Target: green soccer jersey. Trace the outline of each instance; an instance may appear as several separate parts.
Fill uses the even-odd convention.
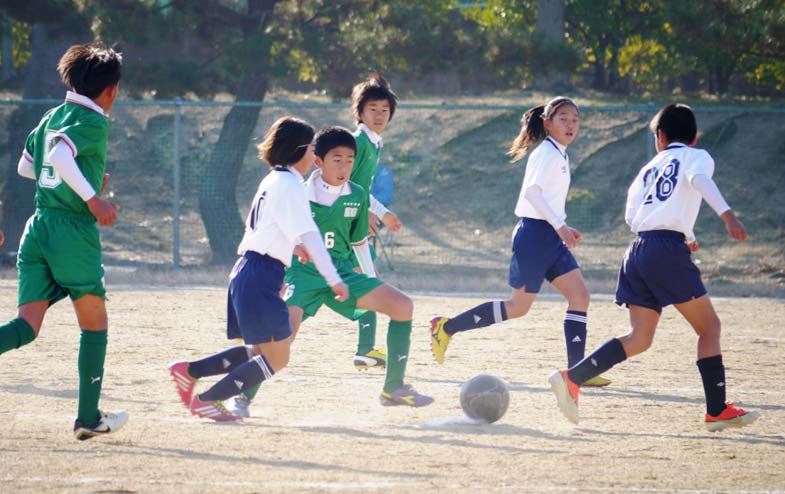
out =
[[[36,178],[35,208],[67,210],[78,213],[91,214],[86,204],[61,178],[47,158],[52,147],[60,140],[64,141],[70,148],[83,175],[96,192],[100,191],[105,171],[108,136],[108,121],[101,108],[90,99],[72,92],[68,92],[65,102],[61,105],[51,109],[45,114],[39,124],[30,134],[26,142],[25,151],[28,158],[33,162]]]
[[[376,146],[360,128],[353,134],[357,144],[357,151],[355,156],[354,165],[350,176],[350,180],[358,184],[365,189],[369,193],[377,170],[380,157],[380,150]]]
[[[348,184],[351,190],[348,194],[339,196],[332,206],[325,206],[313,201],[310,202],[313,218],[321,233],[326,247],[334,261],[349,260],[353,252],[351,244],[360,242],[368,236],[368,209],[369,201],[367,191],[357,184],[350,181]]]

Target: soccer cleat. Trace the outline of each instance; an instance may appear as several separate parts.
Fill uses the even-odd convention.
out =
[[[554,371],[549,378],[551,389],[556,396],[558,405],[560,410],[567,419],[572,423],[577,424],[579,419],[578,410],[579,386],[572,382],[569,378],[566,370],[564,371]]]
[[[199,397],[199,395],[194,395],[191,401],[190,410],[192,414],[202,418],[209,418],[218,422],[239,420],[243,417],[234,414],[226,408],[222,401],[202,401]]]
[[[444,326],[449,319],[441,316],[432,317],[430,324],[431,324],[431,346],[432,352],[436,360],[439,364],[443,364],[444,362],[446,350],[449,344],[451,337],[444,329]]]
[[[173,379],[179,395],[186,408],[190,408],[193,393],[198,379],[192,377],[188,372],[188,362],[183,361],[181,362],[176,362],[169,365],[169,370]]]
[[[122,428],[128,419],[128,412],[121,411],[105,413],[98,409],[99,417],[97,423],[89,427],[78,420],[74,422],[74,434],[77,440],[84,441],[96,436],[113,433]]]
[[[724,430],[725,428],[732,427],[740,428],[755,422],[759,416],[759,412],[752,410],[748,411],[734,406],[732,402],[729,402],[724,411],[717,416],[712,416],[706,413],[705,418],[705,424],[708,431],[714,432]]]
[[[353,362],[355,367],[359,372],[371,368],[385,369],[387,356],[385,349],[373,349],[364,354],[358,354],[354,356]]]
[[[613,382],[608,379],[598,375],[584,382],[581,386],[588,387],[603,387],[607,386]]]
[[[421,394],[414,390],[412,386],[408,384],[405,384],[400,388],[391,392],[383,390],[380,396],[380,401],[383,406],[396,406],[401,405],[415,407],[422,407],[433,403],[434,399],[429,396]]]
[[[234,415],[243,418],[248,418],[251,416],[250,412],[250,408],[251,400],[246,397],[247,396],[241,394],[234,397],[232,405],[228,410]]]

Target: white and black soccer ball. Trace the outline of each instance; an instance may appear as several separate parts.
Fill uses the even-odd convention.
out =
[[[506,413],[509,403],[509,392],[507,384],[502,380],[495,376],[487,374],[480,374],[473,377],[462,385],[460,397],[461,406],[466,416],[472,419],[492,423],[498,420]]]

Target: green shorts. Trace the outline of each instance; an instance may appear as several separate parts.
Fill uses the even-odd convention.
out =
[[[39,209],[28,220],[21,241],[17,260],[18,276],[18,306],[31,302],[48,300],[51,305],[67,296],[75,301],[88,293],[105,298],[105,291],[103,279],[102,253],[98,229],[94,217],[63,210]]]
[[[337,313],[351,320],[358,320],[367,310],[356,308],[357,300],[383,284],[381,280],[353,271],[351,260],[335,262],[338,273],[349,288],[350,296],[346,301],[340,302],[334,299],[335,295],[312,263],[304,264],[294,264],[286,272],[286,290],[284,298],[287,305],[301,308],[304,312],[303,320],[315,315],[320,307],[324,304]]]

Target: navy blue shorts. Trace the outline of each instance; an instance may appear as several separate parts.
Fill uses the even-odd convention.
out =
[[[268,255],[263,255],[248,250],[236,263],[233,269],[228,290],[227,315],[227,338],[232,339],[241,338],[248,344],[258,344],[284,340],[292,334],[287,306],[280,294],[284,278],[284,264]]]
[[[513,254],[510,262],[509,277],[509,285],[516,290],[524,286],[526,293],[538,293],[544,280],[551,282],[558,277],[580,267],[557,233],[547,221],[528,218],[523,218],[520,222],[514,236],[512,248]]]
[[[691,259],[691,253],[682,233],[668,230],[643,231],[630,245],[620,268],[615,299],[617,304],[635,305],[652,309],[659,312],[667,305],[683,303],[705,295],[707,291],[702,281],[700,272]]]

